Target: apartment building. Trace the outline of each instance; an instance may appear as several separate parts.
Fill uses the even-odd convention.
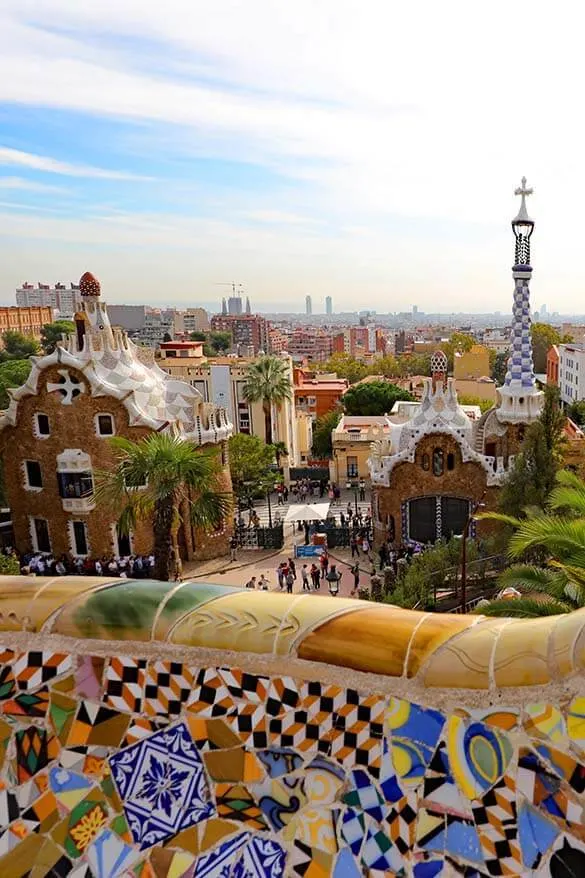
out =
[[[80,309],[81,296],[78,284],[71,283],[67,286],[59,281],[53,286],[39,282],[36,287],[32,284],[26,282],[16,289],[16,303],[19,308],[49,308],[58,312],[57,316],[63,319],[72,319],[76,311]]]
[[[214,315],[211,319],[211,330],[216,331],[231,332],[235,352],[244,349],[249,350],[254,355],[268,351],[268,330],[269,326],[265,318],[259,315],[245,314],[234,315],[228,314]]]
[[[338,405],[349,385],[347,379],[340,378],[334,373],[316,373],[303,367],[294,369],[294,387],[295,405],[297,413],[302,412],[308,413],[313,421],[331,411]]]
[[[579,400],[585,399],[585,345],[561,344],[558,347],[559,360],[558,369],[558,383],[561,401],[566,404],[570,404]]]

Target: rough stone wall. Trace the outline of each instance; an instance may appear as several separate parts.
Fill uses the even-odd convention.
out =
[[[374,486],[373,494],[374,509],[378,509],[380,521],[385,522],[388,515],[393,515],[395,524],[395,541],[399,543],[407,538],[407,534],[402,534],[401,509],[402,503],[418,497],[441,495],[457,497],[484,502],[487,508],[492,508],[495,504],[498,489],[487,487],[487,475],[483,467],[475,462],[463,462],[459,445],[450,434],[436,434],[423,437],[417,444],[414,463],[404,462],[397,465],[391,474],[389,487]],[[444,470],[442,476],[435,476],[432,470],[432,459],[433,449],[440,447],[444,453]],[[451,452],[455,458],[454,470],[449,471],[447,467],[447,456]],[[429,458],[429,470],[423,469],[422,463],[425,453]],[[385,529],[376,535],[378,539],[385,537]]]
[[[141,426],[130,426],[127,410],[121,402],[109,396],[91,397],[89,386],[82,373],[68,367],[69,375],[77,377],[86,390],[75,398],[72,405],[62,405],[60,393],[46,391],[47,383],[58,382],[63,367],[56,365],[42,372],[37,395],[24,397],[19,403],[16,424],[0,431],[0,450],[3,457],[6,496],[11,509],[16,547],[21,553],[33,550],[29,516],[47,519],[53,553],[57,556],[71,552],[68,520],[86,521],[90,553],[93,558],[117,553],[112,527],[116,522],[116,514],[100,506],[89,512],[64,511],[57,478],[57,456],[66,449],[80,449],[90,456],[94,478],[97,472],[110,470],[114,464],[114,456],[107,438],[96,435],[95,420],[97,413],[112,414],[115,424],[115,434],[138,442],[150,434],[152,430]],[[208,538],[197,533],[193,549],[186,557],[206,559],[226,553],[231,525],[231,515],[223,533]],[[135,553],[150,553],[153,544],[151,524],[147,522],[138,522],[131,544]],[[27,459],[40,461],[44,486],[39,492],[25,489],[24,463]],[[51,435],[43,439],[35,435],[34,424],[36,412],[46,414],[50,421]],[[221,479],[225,490],[231,490],[229,470],[225,469]]]

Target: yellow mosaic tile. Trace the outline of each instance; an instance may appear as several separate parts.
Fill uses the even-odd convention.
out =
[[[35,596],[43,587],[46,583],[53,580],[49,578],[33,577],[26,577],[20,576],[16,577],[0,576],[0,631],[13,631],[28,630],[30,624],[29,609]]]
[[[448,641],[429,659],[424,676],[424,685],[431,687],[487,689],[490,685],[490,662],[498,635],[510,621],[505,619],[485,619]]]
[[[406,674],[409,678],[415,676],[428,658],[435,653],[438,648],[457,634],[469,627],[476,621],[473,616],[428,613],[425,618],[421,615],[418,619],[419,623],[414,632],[408,648]]]
[[[578,745],[581,749],[585,750],[585,697],[576,697],[570,704],[567,717],[567,729],[568,735],[571,741]]]
[[[549,704],[541,703],[532,704],[526,705],[525,712],[527,715],[524,721],[524,727],[526,731],[530,736],[539,738],[558,743],[565,739],[566,735],[566,728],[564,719],[559,709]]]
[[[35,594],[28,610],[28,615],[30,619],[30,630],[39,631],[51,618],[55,612],[76,598],[86,593],[91,593],[98,588],[107,586],[119,580],[100,577],[57,577],[48,580]]]
[[[575,656],[575,645],[580,633],[585,630],[585,613],[579,611],[560,616],[553,620],[553,625],[551,635],[551,657],[554,664],[554,674],[561,678],[565,677],[576,669]]]
[[[402,675],[406,653],[415,627],[420,617],[419,613],[394,607],[362,607],[355,612],[337,617],[319,626],[298,645],[299,658],[340,665],[362,671],[379,673],[397,677]]]
[[[541,685],[550,681],[551,677],[548,662],[548,644],[551,628],[550,618],[513,621],[503,628],[496,645],[494,660],[494,682],[496,686],[506,687],[536,685]]]
[[[282,838],[288,842],[299,841],[312,848],[317,848],[327,853],[334,854],[337,850],[337,841],[331,811],[325,808],[305,808],[301,813],[293,817],[282,831]]]

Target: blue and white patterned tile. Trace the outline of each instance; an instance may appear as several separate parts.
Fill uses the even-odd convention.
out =
[[[111,756],[109,761],[112,775],[123,803],[126,817],[134,840],[143,850],[211,816],[216,811],[211,801],[202,761],[185,724],[181,723],[165,729]]]
[[[362,863],[368,870],[384,872],[398,872],[403,868],[404,864],[403,858],[397,848],[391,841],[385,833],[371,826],[368,831],[365,843],[362,850]]]
[[[342,842],[349,846],[354,856],[359,856],[362,845],[366,832],[366,828],[364,815],[352,808],[348,808],[342,815],[339,828]]]
[[[140,856],[138,851],[133,847],[125,843],[120,837],[107,828],[95,840],[89,847],[86,855],[93,874],[96,878],[117,878],[127,872]]]
[[[284,873],[286,854],[283,848],[275,841],[265,836],[259,835],[253,835],[239,856],[232,873],[232,878],[280,878]]]
[[[198,878],[230,878],[234,864],[241,857],[243,848],[245,847],[250,837],[248,833],[244,833],[230,839],[211,851],[206,853],[198,858],[195,873]]]
[[[339,853],[335,862],[333,873],[333,878],[362,878],[362,870],[360,869],[349,848],[344,848]]]
[[[347,793],[344,795],[343,800],[349,806],[363,811],[378,822],[382,822],[388,810],[380,794],[374,784],[370,776],[363,769],[356,769],[351,772],[350,778],[351,780],[351,786]]]

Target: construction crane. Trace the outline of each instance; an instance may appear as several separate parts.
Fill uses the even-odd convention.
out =
[[[241,297],[243,288],[243,284],[239,283],[237,284],[234,282],[218,282],[214,285],[219,285],[230,286],[232,289],[232,293],[234,297],[236,296]]]

